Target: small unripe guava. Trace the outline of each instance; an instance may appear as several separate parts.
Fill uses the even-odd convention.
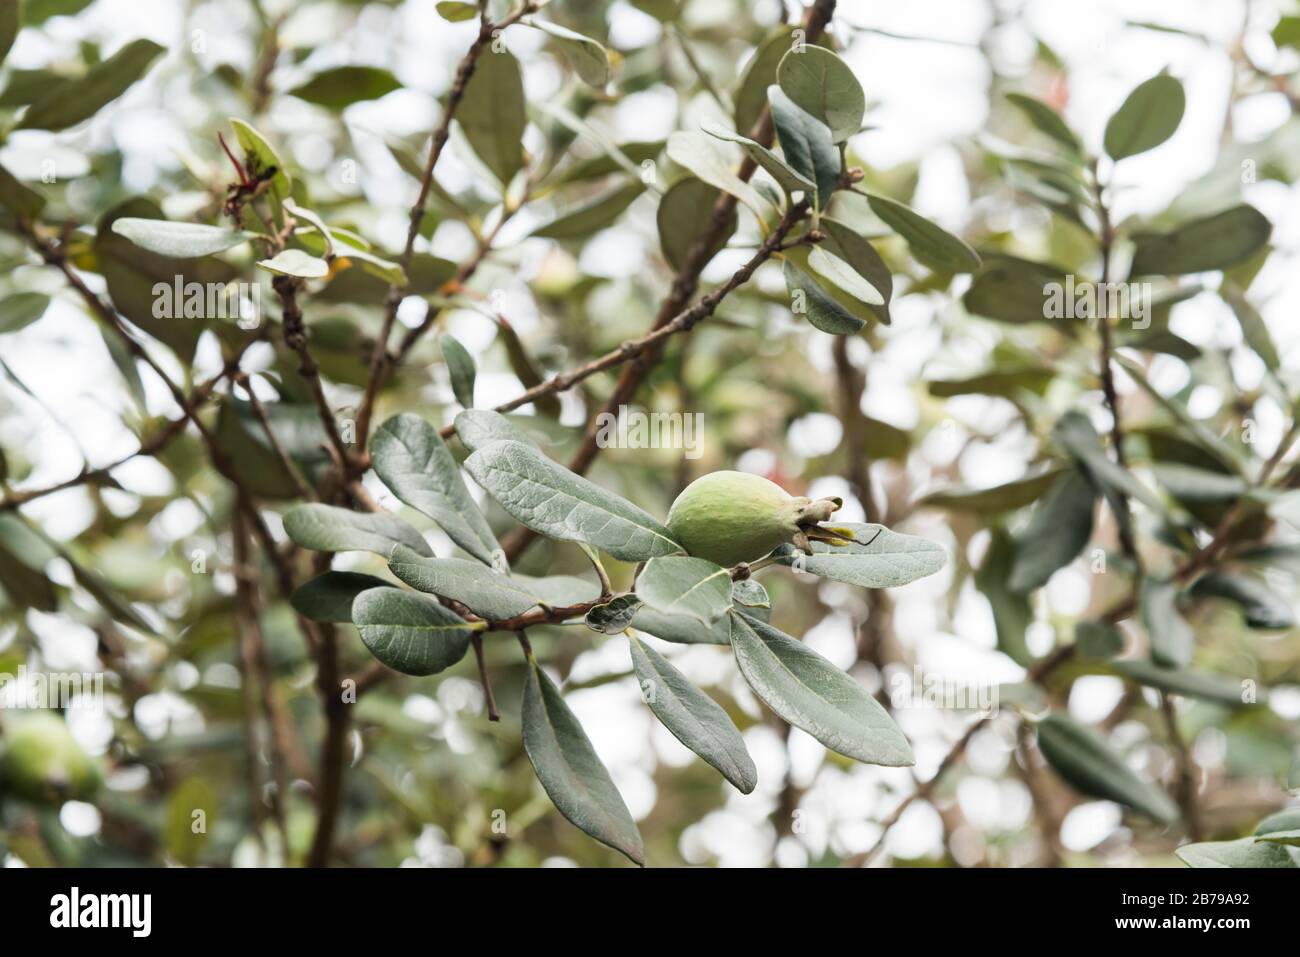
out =
[[[805,532],[830,516],[841,505],[838,499],[813,500],[791,495],[778,485],[760,476],[734,471],[716,471],[693,481],[674,501],[667,519],[668,528],[689,554],[728,567],[757,560],[783,544],[791,543],[807,550],[808,544]]]
[[[0,756],[0,788],[6,793],[40,804],[59,805],[68,800],[86,800],[94,796],[102,781],[99,766],[77,743],[62,718],[50,712],[37,713],[13,719],[6,723]]]

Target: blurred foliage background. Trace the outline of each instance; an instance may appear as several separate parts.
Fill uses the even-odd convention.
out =
[[[761,472],[796,494],[843,496],[845,519],[874,521],[943,543],[951,560],[941,573],[892,592],[868,592],[779,570],[766,577],[777,623],[878,692],[916,748],[916,769],[857,766],[776,720],[755,701],[723,648],[681,647],[672,660],[717,699],[742,730],[759,769],[759,789],[742,797],[655,723],[641,701],[621,643],[581,627],[534,628],[532,639],[638,819],[650,864],[821,866],[873,862],[899,865],[1170,864],[1180,842],[1239,839],[1288,801],[1300,738],[1300,641],[1293,619],[1300,539],[1261,497],[1236,513],[1226,557],[1268,595],[1202,595],[1184,604],[1202,684],[1164,696],[1116,661],[1146,661],[1147,636],[1138,619],[1034,684],[1028,673],[1133,588],[1111,510],[1101,507],[1089,548],[1028,598],[1009,595],[990,549],[1023,531],[1061,458],[1049,436],[1063,413],[1079,409],[1109,433],[1092,328],[1017,312],[1014,282],[973,305],[970,278],[928,269],[851,193],[837,193],[832,212],[877,243],[894,276],[892,324],[836,339],[791,315],[779,267],[766,265],[690,335],[673,338],[634,399],[645,410],[705,414],[702,457],[671,449],[603,449],[588,474],[660,518],[691,479],[719,467]],[[103,673],[103,708],[68,708],[64,723],[104,784],[82,793],[69,778],[36,798],[0,792],[0,857],[7,863],[294,865],[310,857],[327,731],[318,667],[260,545],[243,544],[238,496],[194,428],[183,426],[151,456],[132,453],[180,415],[169,389],[8,226],[0,239],[0,481],[0,673]],[[1268,249],[1233,269],[1158,280],[1150,330],[1118,329],[1116,344],[1147,384],[1116,367],[1131,466],[1162,498],[1197,517],[1201,545],[1247,487],[1215,485],[1223,444],[1251,476],[1279,452],[1273,478],[1283,490],[1300,478],[1288,449],[1297,393],[1297,288],[1300,11],[1286,0],[1170,3],[921,0],[915,4],[840,3],[827,34],[868,92],[867,128],[847,143],[865,188],[909,204],[968,241],[991,267],[1012,256],[1095,277],[1098,249],[1091,222],[1048,164],[1056,146],[1006,94],[1027,92],[1061,112],[1095,155],[1108,118],[1138,83],[1167,68],[1187,88],[1187,115],[1171,140],[1105,174],[1112,218],[1127,235],[1162,230],[1247,200],[1274,224]],[[144,333],[152,359],[189,393],[242,347],[246,386],[219,382],[200,411],[290,564],[305,578],[311,560],[285,545],[279,515],[297,496],[247,397],[254,388],[284,445],[310,479],[329,464],[298,358],[276,333],[149,317],[147,288],[175,271],[124,253],[106,225],[123,213],[216,223],[234,173],[217,140],[240,117],[272,143],[312,208],[397,258],[441,103],[479,26],[434,1],[28,0],[0,80],[1,164],[47,202],[41,217],[86,280]],[[398,310],[399,334],[426,320],[465,344],[479,366],[475,403],[489,408],[646,332],[716,194],[706,186],[668,206],[664,192],[684,175],[662,152],[668,133],[707,122],[747,131],[763,102],[750,63],[806,13],[800,4],[722,0],[554,0],[538,16],[601,41],[613,65],[608,86],[592,88],[560,38],[518,27],[500,38],[522,64],[526,95],[525,170],[504,187],[454,122],[417,241],[418,290]],[[346,720],[342,798],[329,864],[377,866],[615,865],[619,855],[589,840],[551,808],[523,754],[517,718],[525,664],[508,635],[485,645],[502,721],[490,723],[472,658],[438,678],[365,680],[370,656],[349,627],[339,628],[338,676],[364,682]],[[1195,817],[1164,827],[1079,792],[1045,767],[1018,717],[1053,708],[1097,729],[1143,778],[1195,802]],[[342,420],[361,404],[387,284],[355,268],[301,296],[309,343]],[[145,76],[88,120],[57,131],[23,128],[24,112],[43,90],[88,75],[125,43],[144,36],[166,48]],[[403,410],[445,425],[458,409],[436,334],[420,338],[379,399],[379,419]],[[613,386],[618,369],[519,411],[553,459],[567,462]],[[905,693],[917,677],[1000,687],[1001,713],[970,735],[971,711],[933,706]],[[538,540],[515,566],[525,574],[591,574],[578,547]],[[1140,547],[1148,566],[1166,567],[1190,547],[1139,506]],[[736,233],[703,272],[705,288],[730,276],[757,243],[754,220],[742,210]],[[185,266],[203,281],[259,281],[246,252]],[[470,122],[507,123],[510,104],[490,98],[466,105]],[[932,777],[957,741],[962,754],[884,833],[894,809]],[[383,574],[383,561],[349,554],[333,566]],[[457,264],[482,257],[465,289],[446,287]],[[404,510],[443,555],[451,545],[423,516]],[[384,508],[401,507],[372,475],[367,489]],[[0,726],[9,741],[26,715],[6,708]],[[514,522],[486,502],[499,537]],[[267,324],[279,316],[267,283]],[[623,587],[633,568],[610,563]]]

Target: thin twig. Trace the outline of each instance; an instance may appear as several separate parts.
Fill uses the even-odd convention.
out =
[[[404,273],[408,271],[432,186],[434,171],[450,134],[450,126],[480,57],[493,39],[495,33],[535,10],[536,4],[529,2],[497,24],[489,20],[484,6],[478,35],[458,66],[448,93],[441,120],[432,134],[416,200],[410,212],[407,236],[398,262]],[[357,439],[360,451],[364,452],[375,403],[389,366],[388,341],[404,294],[400,285],[393,283],[388,290],[383,321],[372,352],[368,381],[357,418]]]

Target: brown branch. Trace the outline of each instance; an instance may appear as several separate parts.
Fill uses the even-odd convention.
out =
[[[181,434],[189,423],[191,413],[196,412],[211,396],[222,379],[232,375],[237,369],[244,353],[253,340],[248,340],[225,365],[222,371],[195,387],[182,406],[182,415],[170,421],[151,436],[143,441],[138,449],[105,466],[86,470],[73,477],[58,483],[40,488],[11,491],[4,499],[0,499],[0,511],[11,510],[29,502],[82,484],[96,483],[109,478],[113,470],[138,457],[156,455]]]
[[[257,578],[248,568],[248,540],[242,512],[237,505],[233,512],[233,526],[235,573],[235,631],[238,635],[239,655],[239,698],[243,705],[243,728],[244,775],[248,786],[248,799],[252,812],[253,836],[260,845],[264,845],[263,825],[266,818],[266,806],[261,785],[260,734],[257,730],[257,660],[252,635],[260,629],[252,597],[252,581]],[[285,832],[285,819],[277,796],[271,805],[280,832]]]
[[[434,171],[450,134],[450,125],[476,67],[479,58],[492,41],[495,33],[535,10],[536,6],[531,0],[497,24],[489,20],[484,7],[478,35],[458,66],[448,93],[441,120],[432,134],[416,200],[411,209],[406,240],[398,262],[404,273],[408,271],[431,189]],[[391,367],[387,350],[388,342],[400,304],[405,297],[401,286],[395,283],[389,286],[383,321],[373,349],[367,386],[359,410],[357,421],[357,442],[362,453],[367,446],[369,427],[377,397]],[[399,355],[410,350],[408,346]]]
[[[477,662],[481,685],[485,696],[485,700],[489,721],[499,721],[500,717],[495,700],[489,675],[487,669],[480,635],[476,634],[471,638]]]
[[[511,408],[530,400],[523,396],[542,394],[552,382],[558,383],[548,391],[557,391],[559,381],[567,382],[566,388],[597,371],[631,360],[624,373],[657,354],[657,344],[677,333],[689,331],[699,322],[712,315],[728,294],[749,280],[755,271],[772,256],[784,238],[808,211],[809,201],[805,199],[791,205],[777,225],[750,259],[725,282],[700,299],[696,304],[661,323],[642,339],[628,344],[574,372],[539,385],[503,408]],[[532,531],[522,527],[502,545],[510,561],[516,559],[535,535]],[[568,467],[576,473],[583,469],[575,467],[576,458]],[[595,433],[590,430],[593,444]]]
[[[653,329],[669,324],[686,305],[697,290],[702,271],[724,242],[737,204],[736,197],[723,192],[716,202],[707,225],[689,249],[667,296],[659,308]],[[602,411],[614,415],[633,398],[661,354],[656,348],[625,367]],[[804,42],[812,43],[819,39],[834,13],[836,0],[815,0],[803,20]],[[568,465],[572,471],[582,475],[589,468],[599,449],[596,440],[599,414],[590,419],[583,442]],[[775,135],[770,111],[765,107],[748,137],[765,146],[770,146]],[[756,170],[756,164],[747,154],[737,173],[741,181],[748,181]]]
[[[343,698],[340,681],[338,645],[336,631],[333,625],[323,625],[319,627],[320,645],[317,655],[318,667],[317,684],[326,718],[326,730],[321,752],[321,765],[317,790],[317,824],[306,865],[315,868],[329,866],[341,808],[345,764],[345,744],[350,721],[349,707]]]
[[[254,391],[248,376],[241,372],[235,378],[236,383],[242,386],[247,394],[250,405],[272,449],[293,481],[301,497],[308,501],[315,500],[315,492],[308,484],[296,462],[292,458],[275,432],[265,407]]]
[[[1099,286],[1101,293],[1097,297],[1097,322],[1100,339],[1099,352],[1099,364],[1104,400],[1111,415],[1111,440],[1117,464],[1122,468],[1128,468],[1124,449],[1121,410],[1112,367],[1113,346],[1109,312],[1100,303],[1109,303],[1110,297],[1104,293],[1110,274],[1110,263],[1115,234],[1102,184],[1097,179],[1095,162],[1092,168],[1095,203],[1100,222],[1099,235],[1099,252],[1101,263]],[[1122,550],[1134,566],[1137,576],[1141,575],[1141,560],[1133,534],[1130,503],[1126,493],[1117,489],[1114,494],[1117,505],[1116,524]]]
[[[1192,841],[1199,842],[1203,837],[1197,796],[1198,788],[1198,776],[1197,767],[1177,722],[1177,714],[1169,694],[1159,691],[1161,709],[1178,773],[1176,793],[1187,833]]]
[[[342,462],[348,462],[351,453],[338,430],[336,419],[325,395],[317,364],[308,347],[302,312],[297,300],[297,293],[302,281],[293,277],[279,275],[272,280],[272,285],[282,305],[283,342],[299,355],[298,372],[309,386],[320,418],[330,441]]]

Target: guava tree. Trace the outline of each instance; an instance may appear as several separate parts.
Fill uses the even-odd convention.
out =
[[[722,801],[763,801],[777,841],[798,836],[803,788],[791,771],[764,786],[753,741],[811,736],[824,767],[882,789],[871,842],[831,854],[838,863],[871,863],[913,804],[930,802],[951,816],[953,774],[979,741],[1006,741],[1005,776],[1024,782],[1036,819],[1001,862],[1068,863],[1059,835],[1063,814],[1090,798],[1120,806],[1140,852],[1202,864],[1295,866],[1293,813],[1281,809],[1298,738],[1265,689],[1294,679],[1294,615],[1285,570],[1295,565],[1292,374],[1255,299],[1278,265],[1273,222],[1243,194],[1257,180],[1293,180],[1293,124],[1252,152],[1252,178],[1231,146],[1204,180],[1158,216],[1117,215],[1116,175],[1176,134],[1186,108],[1183,84],[1167,70],[1134,87],[1100,130],[1073,129],[1044,90],[993,71],[988,133],[964,147],[977,203],[960,230],[915,211],[916,168],[873,169],[860,155],[873,107],[845,52],[859,33],[820,0],[779,17],[741,5],[645,0],[630,4],[458,2],[280,5],[254,0],[230,32],[256,41],[238,56],[201,10],[182,18],[183,49],[144,39],[6,70],[0,104],[17,162],[0,166],[0,230],[11,271],[0,307],[0,336],[34,337],[69,309],[107,362],[133,447],[50,477],[35,439],[6,446],[0,507],[0,581],[8,630],[0,671],[57,671],[48,615],[90,634],[109,685],[92,757],[51,707],[4,712],[0,841],[25,863],[151,861],[291,864],[580,861],[676,864],[681,834]],[[992,620],[997,653],[1023,677],[997,686],[997,713],[951,714],[953,732],[920,767],[902,708],[882,682],[919,662],[898,601],[939,579],[933,613],[957,625],[972,597]],[[658,782],[659,804],[635,814],[600,752],[619,730],[579,719],[572,696],[615,682],[699,760]],[[426,123],[411,135],[367,129],[359,115],[425,89],[374,58],[344,56],[321,22],[361,41],[400,34],[407,17],[455,48]],[[869,377],[923,314],[937,364],[962,374],[921,372],[921,415],[910,430],[866,414]],[[182,140],[139,192],[129,144],[84,139],[149,90],[204,107],[175,118]],[[925,447],[957,432],[992,445],[987,428],[1021,432],[1033,446],[1022,476],[1001,484],[956,482]],[[675,448],[612,447],[600,424],[629,411],[705,414],[711,443],[702,462]],[[92,5],[0,2],[0,50],[22,50]],[[1195,297],[1215,297],[1241,327],[1237,353],[1204,349],[1178,334],[1175,311]],[[1090,727],[1069,709],[1076,682],[1101,675],[1126,689],[1110,716]],[[674,101],[672,131],[654,140],[615,135],[619,122],[664,91]],[[829,410],[840,438],[824,453],[792,453],[787,428]],[[1243,782],[1266,782],[1267,797],[1237,821],[1208,799]],[[803,640],[829,620],[852,636],[848,669]],[[1087,568],[1086,601],[1065,614],[1046,586]],[[1226,739],[1228,761],[1204,768],[1191,739],[1208,727]],[[1289,87],[1246,60],[1233,97]],[[1188,405],[1198,385],[1233,396],[1208,417]],[[20,364],[3,367],[23,403],[43,404]],[[610,23],[627,15],[662,42],[622,40]],[[756,447],[780,462],[763,477],[737,465]],[[638,236],[643,268],[608,271]],[[85,513],[75,532],[59,532],[57,502]],[[582,662],[617,652],[621,663],[584,679]],[[132,471],[145,459],[162,467],[161,489]],[[1285,420],[1265,448],[1254,433],[1267,417]],[[1170,361],[1190,371],[1180,391],[1164,385]],[[1065,70],[1045,47],[1035,63],[1048,76]],[[992,203],[1033,225],[1002,229]],[[62,148],[85,155],[66,176]]]

